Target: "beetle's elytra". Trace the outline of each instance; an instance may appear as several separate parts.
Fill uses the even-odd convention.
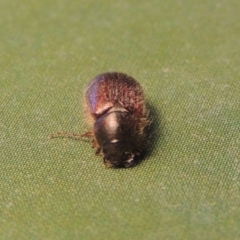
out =
[[[109,73],[104,73],[97,76],[91,81],[86,91],[86,111],[88,116],[92,121],[92,131],[86,133],[78,136],[92,137],[93,141],[93,145],[97,148],[96,153],[102,153],[103,157],[103,161],[106,167],[131,167],[136,165],[141,157],[145,148],[147,139],[146,128],[149,124],[149,119],[143,91],[139,83],[133,78],[125,74],[116,72],[111,72]]]

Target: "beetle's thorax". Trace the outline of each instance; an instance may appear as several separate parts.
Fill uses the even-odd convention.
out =
[[[98,143],[102,148],[103,153],[105,162],[107,162],[116,166],[118,165],[122,165],[126,166],[130,164],[133,160],[134,156],[134,144],[133,133],[132,116],[130,112],[129,113],[126,109],[120,108],[111,109],[111,110],[97,120],[94,125],[94,132],[96,139]]]
[[[103,115],[95,122],[94,127],[94,131],[96,138],[96,139],[100,146],[105,144],[106,142],[110,143],[111,142],[115,142],[120,141],[124,138],[124,134],[126,129],[126,116],[130,114],[126,109],[119,107],[114,107],[110,109],[109,110],[109,111]]]

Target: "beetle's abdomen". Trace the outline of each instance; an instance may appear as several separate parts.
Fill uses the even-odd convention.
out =
[[[93,79],[86,91],[86,100],[89,112],[91,116],[95,119],[99,118],[113,107],[118,108],[123,108],[139,117],[146,116],[147,112],[144,99],[143,92],[140,85],[131,77],[125,74],[121,73],[107,73],[99,75]]]

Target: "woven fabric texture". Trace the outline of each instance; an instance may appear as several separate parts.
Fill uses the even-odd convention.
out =
[[[148,240],[167,239],[240,239],[240,50],[240,0],[177,1],[142,1],[132,0],[114,1],[106,0],[100,1],[86,0],[74,1],[54,0],[13,1],[1,0],[0,5],[0,219],[0,239],[120,239],[144,239]],[[153,119],[149,151],[142,163],[131,169],[105,169],[101,157],[96,156],[88,140],[77,141],[66,139],[49,139],[50,134],[57,131],[66,131],[82,133],[90,129],[83,114],[84,104],[84,91],[90,80],[97,75],[109,71],[118,71],[126,73],[137,79],[143,87]]]

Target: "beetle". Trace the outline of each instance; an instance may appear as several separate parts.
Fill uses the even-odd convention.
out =
[[[96,149],[96,154],[102,154],[104,163],[107,168],[112,167],[126,167],[126,168],[135,166],[138,163],[142,156],[146,147],[147,137],[147,128],[150,123],[149,113],[142,88],[138,82],[132,77],[126,74],[117,72],[108,72],[96,76],[90,83],[86,90],[85,96],[86,106],[86,112],[93,130],[82,134],[60,133],[52,134],[52,137],[65,137],[63,136],[78,138],[87,137],[92,139],[93,145]]]

